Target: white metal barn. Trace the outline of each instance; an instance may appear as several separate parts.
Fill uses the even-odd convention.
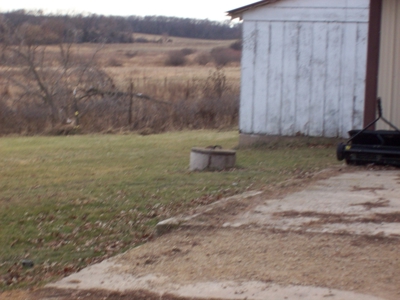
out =
[[[264,0],[227,12],[231,17],[243,19],[243,41],[240,122],[241,141],[251,137],[274,136],[292,136],[299,135],[333,137],[347,137],[348,130],[361,128],[375,118],[377,96],[382,97],[385,116],[400,127],[400,0]]]

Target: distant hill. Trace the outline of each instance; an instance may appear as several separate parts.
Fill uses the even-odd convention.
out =
[[[158,42],[167,42],[169,36],[190,38],[224,40],[240,39],[241,35],[241,24],[231,25],[226,22],[221,22],[205,20],[158,16],[148,16],[142,17],[136,16],[122,17],[116,16],[90,15],[86,16],[82,15],[44,15],[39,12],[27,12],[23,10],[19,10],[0,14],[0,42],[6,39],[6,35],[10,36],[17,32],[29,35],[31,40],[39,44],[53,44],[61,42],[70,41],[81,43],[94,42],[117,43],[148,42],[144,40],[134,40],[134,33],[153,34],[161,35],[164,37]]]

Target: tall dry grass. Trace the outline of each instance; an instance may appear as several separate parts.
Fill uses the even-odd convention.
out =
[[[79,127],[75,126],[73,114],[65,119],[63,124],[55,127],[51,125],[48,109],[41,103],[22,98],[17,101],[10,101],[10,97],[4,92],[0,98],[0,135],[15,134],[31,135],[38,134],[65,134],[101,132],[136,131],[142,134],[149,134],[163,132],[170,130],[230,128],[236,126],[238,120],[239,84],[228,82],[223,69],[218,68],[211,72],[206,79],[189,79],[185,81],[165,78],[161,79],[133,78],[128,81],[132,84],[119,87],[115,87],[113,91],[101,93],[85,99],[79,103]],[[145,97],[136,97],[142,93]]]

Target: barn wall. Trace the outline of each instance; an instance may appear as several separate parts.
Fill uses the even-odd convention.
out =
[[[347,137],[347,130],[362,127],[363,117],[369,7],[369,0],[283,0],[274,4],[263,6],[244,13],[242,70],[240,122],[241,133],[291,136],[299,134],[313,136],[338,137]]]
[[[395,126],[400,127],[400,84],[399,86],[400,73],[400,1],[396,0],[384,0],[383,4],[381,32],[381,38],[379,75],[378,96],[382,98],[383,113],[384,117],[394,124]],[[377,129],[393,129],[385,123],[379,120],[377,127]]]

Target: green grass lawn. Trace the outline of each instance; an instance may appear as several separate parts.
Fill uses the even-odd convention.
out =
[[[296,146],[261,147],[250,149],[239,149],[237,153],[237,168],[224,172],[188,172],[190,149],[195,146],[221,145],[225,148],[234,148],[238,142],[238,132],[186,131],[147,136],[129,135],[98,135],[55,137],[4,137],[0,141],[0,290],[40,284],[75,271],[91,263],[98,261],[145,242],[150,237],[157,222],[196,205],[205,204],[225,196],[239,193],[249,189],[257,189],[289,179],[299,172],[312,172],[336,164],[334,146],[309,146],[310,141]],[[34,268],[25,269],[20,266],[23,259],[34,260]]]

